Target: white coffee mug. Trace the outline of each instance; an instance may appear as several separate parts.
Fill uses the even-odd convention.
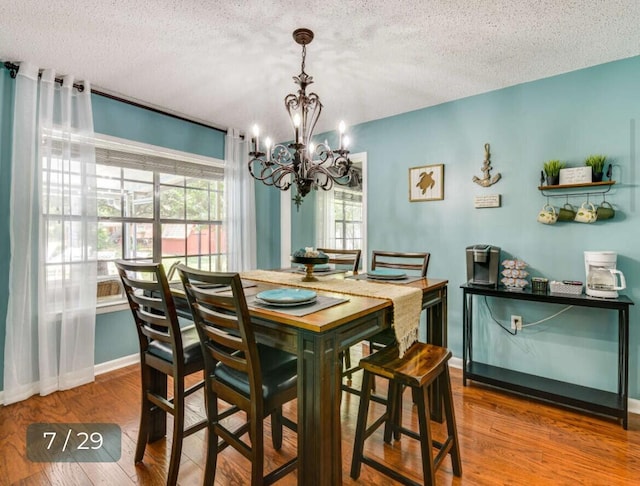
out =
[[[597,217],[597,212],[595,207],[592,203],[586,202],[581,205],[581,208],[577,212],[574,221],[582,223],[592,223],[596,221]]]
[[[556,211],[554,207],[548,204],[545,204],[539,213],[537,217],[537,221],[543,224],[554,224],[557,222],[558,216]]]

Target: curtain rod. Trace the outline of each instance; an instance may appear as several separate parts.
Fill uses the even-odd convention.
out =
[[[171,113],[146,105],[114,95],[94,89],[91,89],[91,93],[100,96],[137,107],[180,120],[218,131],[226,134],[227,130],[223,129]],[[11,78],[15,78],[19,70],[20,66],[10,62],[4,62],[3,65],[9,72]],[[84,85],[75,83],[72,86],[81,92],[84,91]],[[55,77],[55,81],[61,85],[63,81],[62,78]],[[40,72],[38,76],[42,76]]]

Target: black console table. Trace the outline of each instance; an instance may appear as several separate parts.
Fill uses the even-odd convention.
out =
[[[627,430],[628,420],[628,378],[629,330],[629,306],[635,304],[626,296],[622,295],[615,299],[592,298],[585,295],[553,294],[537,294],[530,291],[511,291],[501,288],[490,288],[464,284],[463,288],[463,383],[465,387],[468,379],[485,383],[520,393],[613,417],[622,421],[623,428]],[[485,296],[507,299],[578,306],[589,307],[618,311],[618,389],[616,393],[572,384],[473,361],[473,343],[472,328],[474,295]]]

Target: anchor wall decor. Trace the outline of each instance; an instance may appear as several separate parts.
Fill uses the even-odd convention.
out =
[[[483,174],[482,178],[476,177],[478,176],[473,176],[473,181],[483,187],[488,187],[494,184],[499,181],[501,177],[501,173],[497,173],[493,176],[490,176],[490,171],[492,170],[490,158],[490,147],[489,143],[484,144],[485,152],[485,158],[481,170]]]

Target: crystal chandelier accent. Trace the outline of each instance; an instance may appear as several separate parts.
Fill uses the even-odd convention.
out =
[[[306,94],[306,88],[313,83],[313,78],[305,72],[306,46],[313,40],[314,34],[310,29],[301,28],[293,31],[293,38],[302,48],[301,74],[292,78],[299,87],[297,94],[288,94],[285,98],[285,107],[290,118],[294,134],[293,142],[287,145],[279,144],[272,146],[272,140],[265,138],[264,153],[261,149],[258,125],[254,126],[248,166],[251,175],[265,184],[286,191],[294,184],[298,192],[294,199],[298,208],[305,196],[313,189],[331,190],[334,184],[347,185],[357,181],[358,173],[352,169],[352,163],[348,157],[348,138],[345,134],[345,123],[339,122],[339,148],[333,151],[326,141],[316,144],[312,142],[313,133],[323,107],[318,95],[313,92]]]

